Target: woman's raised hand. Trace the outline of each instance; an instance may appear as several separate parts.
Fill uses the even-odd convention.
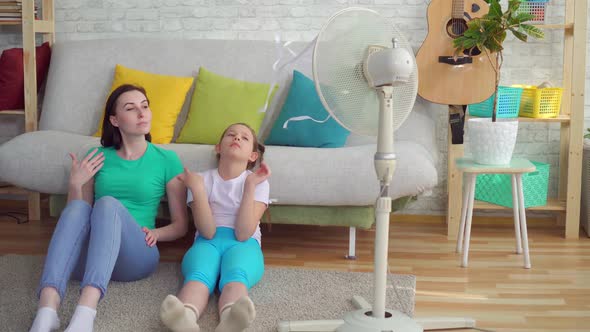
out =
[[[183,182],[186,187],[190,189],[195,188],[200,185],[204,184],[203,178],[200,174],[193,172],[189,171],[185,166],[184,171],[184,172],[178,175],[177,178],[182,182]]]
[[[271,173],[270,167],[264,162],[261,162],[260,167],[254,172],[248,175],[246,181],[250,182],[255,185],[257,185],[268,179],[270,177]]]
[[[72,160],[72,164],[70,174],[70,185],[77,186],[81,187],[94,177],[95,174],[103,167],[105,158],[103,152],[96,154],[98,150],[97,148],[90,152],[82,161],[78,161],[77,157],[72,153],[68,153]]]

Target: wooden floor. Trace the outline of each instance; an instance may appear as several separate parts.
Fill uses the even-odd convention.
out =
[[[415,275],[417,279],[415,316],[468,316],[476,319],[478,328],[493,331],[529,332],[554,331],[566,332],[590,331],[590,239],[582,232],[579,240],[565,240],[562,235],[564,227],[556,226],[549,220],[529,220],[529,233],[532,269],[522,269],[522,257],[514,253],[513,229],[508,220],[495,220],[476,218],[472,232],[469,268],[460,268],[460,256],[455,253],[455,243],[446,239],[446,227],[440,217],[394,216],[390,232],[390,245],[389,256],[390,272]],[[263,249],[267,265],[350,271],[372,271],[373,230],[359,231],[357,239],[357,261],[346,260],[348,230],[343,228],[300,226],[263,225]],[[0,254],[44,254],[56,222],[51,218],[19,225],[5,215],[7,211],[24,210],[22,205],[0,201]],[[160,245],[162,260],[179,262],[191,242],[191,235],[179,241]]]

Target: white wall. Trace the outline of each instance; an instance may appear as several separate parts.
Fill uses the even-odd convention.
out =
[[[276,32],[280,33],[283,40],[311,40],[328,17],[339,9],[356,5],[375,9],[391,19],[404,32],[417,51],[427,33],[426,9],[430,1],[424,0],[105,0],[56,0],[56,18],[57,40],[133,37],[152,38],[205,38],[228,39],[273,39]],[[505,63],[502,73],[502,84],[524,83],[533,85],[549,79],[557,86],[561,85],[562,43],[563,31],[549,31],[544,41],[516,42],[510,36],[505,51]],[[559,129],[558,125],[538,124],[521,124],[516,153],[534,160],[552,163],[550,193],[556,193],[559,150]],[[430,197],[422,197],[406,213],[442,213],[446,208],[446,114],[440,114],[438,121],[438,142],[441,158],[439,165],[440,184]],[[0,143],[16,135],[23,124],[14,118],[3,116],[0,120]],[[16,27],[0,27],[0,49],[20,46],[20,35]],[[551,0],[547,13],[548,23],[563,23],[564,8],[562,1]],[[586,125],[590,128],[590,98],[586,97]],[[586,74],[586,96],[590,95],[590,80]],[[590,59],[587,55],[586,73],[590,72]],[[590,32],[586,40],[590,41]]]

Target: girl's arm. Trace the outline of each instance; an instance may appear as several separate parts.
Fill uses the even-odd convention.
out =
[[[190,204],[193,216],[195,226],[200,235],[207,239],[212,239],[216,232],[216,226],[212,212],[209,204],[207,195],[202,177],[198,176],[202,179],[189,187],[193,196],[193,200]]]
[[[171,222],[169,225],[155,229],[156,237],[158,241],[172,241],[185,235],[188,228],[188,217],[185,204],[186,200],[186,190],[184,184],[176,177],[166,183],[166,190],[171,218]]]
[[[255,196],[256,186],[267,180],[271,174],[271,169],[265,162],[261,162],[260,166],[257,171],[249,174],[244,184],[244,189],[241,204],[239,209],[235,227],[235,234],[238,241],[246,241],[253,235],[259,222],[263,215],[267,207],[265,203],[255,200]]]
[[[256,184],[252,181],[247,181],[244,185],[244,190],[242,199],[237,218],[235,229],[235,235],[238,241],[246,241],[253,235],[259,222],[268,206],[266,204],[255,200],[255,194]]]
[[[216,225],[210,208],[203,178],[200,174],[191,172],[186,167],[182,173],[177,178],[192,192],[193,200],[190,204],[193,216],[195,226],[200,235],[207,239],[212,239],[216,232]]]

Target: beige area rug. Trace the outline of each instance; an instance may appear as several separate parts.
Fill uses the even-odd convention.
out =
[[[278,322],[284,320],[340,319],[344,313],[354,309],[349,299],[354,295],[361,295],[371,303],[373,278],[371,273],[325,271],[305,269],[267,267],[266,272],[261,282],[252,289],[250,295],[256,306],[257,316],[253,324],[247,331],[276,331]],[[137,282],[123,283],[111,282],[106,295],[99,305],[95,328],[95,332],[154,331],[166,331],[158,316],[160,303],[168,293],[176,293],[181,284],[180,263],[161,263],[157,271],[151,277]],[[0,332],[15,332],[28,331],[36,310],[36,300],[35,291],[42,271],[43,257],[33,256],[6,255],[0,257]],[[399,310],[409,315],[413,315],[415,288],[415,277],[410,275],[389,275],[387,291],[388,308]],[[78,282],[70,281],[66,297],[60,310],[61,330],[65,329],[74,310],[79,292]],[[217,294],[210,299],[208,308],[199,321],[202,331],[213,331],[219,319],[216,312]]]

